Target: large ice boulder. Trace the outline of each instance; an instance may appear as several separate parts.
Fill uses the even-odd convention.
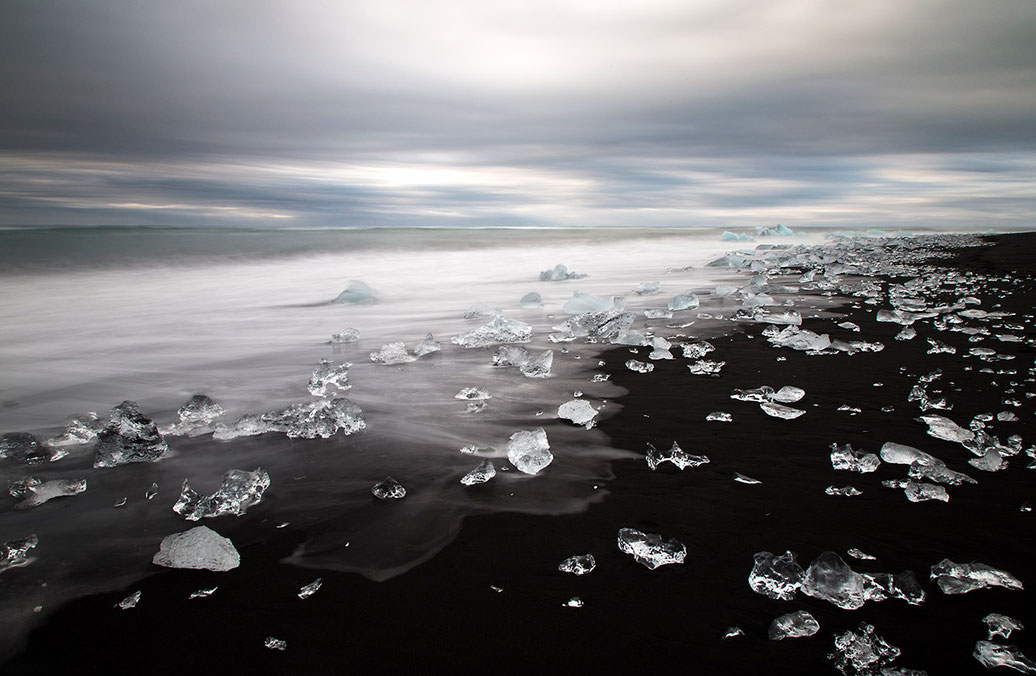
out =
[[[187,531],[167,536],[162,540],[159,551],[153,558],[153,563],[164,567],[186,569],[202,569],[220,572],[230,570],[240,565],[240,556],[231,541],[205,526],[198,526]]]
[[[132,401],[124,401],[111,411],[107,424],[96,436],[94,468],[109,467],[130,463],[152,462],[162,457],[168,451],[168,446],[160,434],[155,423],[143,415],[136,403]]]

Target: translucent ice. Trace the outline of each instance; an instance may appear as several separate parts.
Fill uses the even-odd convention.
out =
[[[685,452],[674,442],[671,448],[666,451],[662,451],[656,448],[650,443],[647,444],[648,450],[645,456],[646,461],[651,470],[655,470],[661,464],[665,462],[670,462],[677,467],[682,470],[688,467],[694,468],[709,462],[709,459],[703,455],[692,455]]]
[[[767,415],[782,419],[795,419],[805,414],[804,410],[786,406],[782,404],[770,402],[761,402],[760,407]]]
[[[468,348],[486,347],[511,343],[528,343],[531,339],[532,329],[530,325],[498,315],[490,322],[471,331],[455,336],[451,339],[453,343]]]
[[[726,363],[725,361],[715,361],[702,359],[695,362],[688,366],[689,371],[693,374],[698,375],[718,375],[721,370]]]
[[[491,394],[489,392],[474,386],[462,388],[453,398],[467,400],[486,400],[491,398]]]
[[[828,334],[819,334],[790,325],[780,331],[770,331],[764,332],[771,344],[778,347],[785,347],[799,351],[818,352],[828,349],[831,345],[831,340]]]
[[[624,312],[618,309],[611,309],[598,312],[588,312],[572,317],[558,325],[552,327],[557,333],[551,335],[550,339],[554,342],[572,340],[583,336],[589,340],[609,340],[618,336],[622,331],[629,330],[634,323],[635,315],[631,312]]]
[[[655,295],[661,293],[662,287],[661,283],[654,281],[649,281],[647,282],[641,282],[635,291],[639,295]]]
[[[287,641],[273,637],[266,637],[264,640],[264,646],[267,648],[272,650],[285,651],[287,647]]]
[[[351,280],[347,287],[335,298],[334,303],[345,304],[350,304],[369,303],[373,302],[375,293],[373,289],[363,282],[358,280]]]
[[[943,465],[942,461],[935,457],[916,448],[909,446],[892,442],[886,442],[880,450],[880,455],[881,459],[890,464],[896,464],[911,465],[915,463],[926,465]]]
[[[173,510],[188,520],[196,521],[202,518],[211,518],[229,514],[237,516],[244,514],[249,507],[260,502],[265,491],[270,486],[270,477],[262,467],[250,472],[236,469],[228,470],[223,476],[221,485],[217,491],[207,497],[203,497],[190,488],[188,479],[184,480],[178,501],[173,505]]]
[[[805,395],[805,391],[800,388],[792,386],[783,386],[776,392],[771,397],[773,401],[784,403],[793,403],[802,399]]]
[[[904,341],[914,339],[917,335],[916,330],[909,326],[905,326],[895,337],[896,340]]]
[[[141,591],[138,590],[120,601],[114,606],[122,610],[134,608],[139,602],[142,595]]]
[[[589,402],[583,399],[574,399],[559,406],[557,414],[559,418],[569,420],[578,425],[582,425],[589,429],[593,427],[595,423],[595,418],[598,412]]]
[[[651,342],[642,331],[630,329],[624,329],[619,331],[610,339],[612,344],[632,346],[645,346]]]
[[[992,668],[1000,666],[1005,666],[1022,673],[1036,673],[1036,662],[1027,657],[1015,646],[1006,646],[979,639],[976,643],[973,655],[985,668]]]
[[[1021,631],[1025,629],[1022,623],[1008,616],[997,613],[990,613],[982,619],[987,625],[989,641],[998,636],[1008,639],[1013,631]]]
[[[749,485],[759,485],[763,483],[762,481],[753,478],[737,472],[735,472],[734,476],[734,480],[741,483]]]
[[[143,415],[135,402],[125,401],[112,409],[106,426],[97,435],[97,441],[94,448],[95,453],[94,468],[109,467],[130,463],[152,462],[162,457],[168,450],[167,444],[159,433],[155,423]]]
[[[406,489],[399,483],[390,476],[382,481],[375,484],[371,489],[371,493],[376,497],[380,499],[400,499],[405,497],[406,493]]]
[[[1007,462],[1003,458],[1000,452],[995,448],[989,448],[979,457],[968,460],[968,464],[982,471],[991,472],[999,471],[1007,466]]]
[[[861,622],[858,633],[848,630],[834,639],[834,652],[827,657],[833,661],[835,668],[843,674],[879,674],[878,668],[887,666],[899,656],[902,651],[874,633],[875,627],[865,622]]]
[[[853,497],[861,495],[862,491],[852,486],[838,487],[832,485],[825,488],[825,493],[830,496],[840,496]]]
[[[731,414],[726,412],[720,412],[718,411],[707,414],[706,419],[707,421],[732,422],[733,419]]]
[[[301,587],[297,595],[300,599],[304,599],[308,598],[318,591],[322,585],[322,578],[317,578],[311,583]]]
[[[15,460],[29,464],[35,464],[57,460],[64,456],[68,453],[50,447],[40,442],[31,434],[24,432],[5,433],[0,439],[0,458],[5,458]]]
[[[988,587],[998,586],[1016,590],[1023,589],[1022,582],[1005,571],[994,568],[986,564],[977,562],[969,563],[957,563],[945,559],[931,567],[931,577],[945,594],[961,594]]]
[[[460,479],[460,483],[467,486],[487,482],[496,475],[496,470],[491,460],[487,458]]]
[[[570,272],[564,264],[557,264],[553,269],[540,272],[539,279],[542,281],[562,281],[570,279],[577,279],[586,277],[586,274],[578,274],[574,272]]]
[[[332,333],[330,342],[334,345],[357,342],[360,337],[360,330],[353,328],[346,328],[341,333],[333,334]]]
[[[910,468],[908,473],[911,478],[917,480],[927,480],[932,482],[955,486],[965,483],[975,484],[977,481],[968,475],[952,470],[941,464],[922,464],[916,461]]]
[[[840,608],[851,610],[861,607],[866,602],[865,589],[865,581],[862,575],[853,571],[835,552],[825,551],[812,562],[807,570],[801,586],[801,591],[808,596],[828,601]]]
[[[949,495],[944,487],[934,484],[914,481],[894,480],[884,480],[881,485],[891,488],[902,488],[909,502],[919,502],[931,500],[937,500],[945,502],[949,502]]]
[[[876,471],[881,462],[877,455],[870,453],[866,454],[853,450],[850,444],[842,446],[832,443],[830,456],[832,465],[835,470],[847,470],[862,473],[868,473]]]
[[[623,528],[618,531],[617,543],[620,551],[633,556],[635,560],[651,570],[663,565],[683,563],[686,553],[686,547],[676,539],[662,540],[661,536],[656,534],[645,534],[637,530],[628,528]]]
[[[794,638],[811,636],[817,633],[820,627],[816,619],[808,611],[797,611],[779,617],[773,620],[768,629],[768,637],[772,640],[782,640],[786,638]]]
[[[676,295],[670,298],[667,305],[668,309],[672,311],[678,311],[696,308],[700,306],[700,300],[696,294],[690,293]]]
[[[338,365],[331,361],[323,359],[312,375],[307,386],[309,393],[315,396],[327,396],[329,387],[341,391],[347,390],[351,387],[348,382],[348,369],[350,364],[346,363]]]
[[[641,362],[637,360],[628,360],[625,365],[629,370],[641,373],[647,373],[654,370],[654,366],[653,364]]]
[[[398,341],[383,345],[379,351],[370,353],[369,357],[371,361],[377,364],[390,365],[395,365],[407,363],[415,361],[416,357],[410,354],[407,350],[404,342]]]
[[[85,444],[95,440],[98,431],[104,427],[104,421],[100,421],[95,413],[92,412],[72,418],[67,422],[65,432],[57,437],[48,440],[48,444],[52,446],[59,446]]]
[[[921,416],[921,420],[925,422],[929,427],[926,433],[936,438],[954,442],[962,443],[974,439],[975,435],[972,431],[959,427],[956,423],[949,419],[939,415],[931,414],[932,415]]]
[[[682,346],[683,356],[689,359],[699,359],[703,357],[707,354],[715,350],[715,348],[712,344],[705,341],[700,341],[698,342],[686,344]]]
[[[533,355],[523,347],[510,345],[503,345],[498,347],[493,357],[493,366],[516,367],[527,377],[540,378],[547,377],[550,373],[552,367],[554,354],[553,350],[548,350],[537,356]]]
[[[414,356],[419,358],[439,351],[441,350],[440,343],[434,339],[433,334],[429,332],[425,336],[414,348],[413,351]]]
[[[226,571],[240,566],[240,556],[230,540],[221,536],[205,526],[198,526],[187,531],[167,536],[162,540],[159,551],[153,558],[153,563],[164,567],[190,569],[203,569],[215,571]]]
[[[553,456],[550,451],[546,433],[541,427],[531,430],[517,431],[511,435],[506,447],[506,452],[508,459],[515,468],[526,474],[536,474],[552,462]]]
[[[587,313],[594,313],[616,309],[615,298],[607,298],[579,291],[573,291],[573,297],[563,305],[562,310],[566,313],[572,315],[577,315]]]
[[[530,292],[522,297],[520,301],[520,307],[524,309],[543,308],[543,301],[541,295],[536,292]]]
[[[166,435],[174,435],[193,434],[205,429],[217,418],[225,414],[225,409],[206,395],[196,394],[178,409],[179,422],[161,429],[160,433]]]
[[[796,555],[790,551],[786,551],[782,556],[777,556],[767,551],[754,554],[754,564],[748,579],[749,584],[752,590],[771,599],[788,600],[794,599],[797,591],[800,587],[806,573],[796,561]]]
[[[35,548],[38,544],[38,537],[34,534],[26,538],[11,540],[3,543],[0,547],[0,572],[9,568],[27,565],[31,560],[28,554],[29,550]]]
[[[361,409],[350,400],[343,398],[335,398],[295,404],[279,413],[266,414],[261,418],[272,425],[271,431],[283,431],[289,438],[327,438],[341,431],[347,435],[366,428]]]
[[[14,510],[24,510],[34,508],[54,498],[72,496],[84,492],[87,487],[86,479],[68,480],[60,479],[43,482],[35,477],[26,477],[22,479],[11,481],[9,485],[9,493],[14,497],[19,497],[23,499],[14,505]]]
[[[592,554],[574,556],[567,558],[559,564],[558,569],[559,571],[573,574],[579,576],[592,572],[596,566],[596,562]]]

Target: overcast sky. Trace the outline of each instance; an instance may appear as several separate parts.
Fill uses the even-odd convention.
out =
[[[849,227],[967,226],[977,228],[1036,227],[1036,2],[1029,0],[520,0],[514,2],[422,0],[320,1],[200,0],[0,1],[0,225],[68,224],[397,225],[706,225],[723,227],[837,225]]]

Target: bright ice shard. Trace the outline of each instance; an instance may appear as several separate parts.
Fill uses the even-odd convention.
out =
[[[478,319],[497,315],[501,311],[498,309],[495,310],[487,305],[477,304],[468,307],[463,314],[463,319]]]
[[[413,352],[414,356],[419,358],[433,353],[441,351],[440,343],[434,339],[433,334],[430,332],[414,347]]]
[[[699,359],[703,357],[707,354],[715,350],[714,345],[705,341],[700,341],[698,342],[686,344],[682,346],[683,356],[689,359]]]
[[[351,280],[347,287],[335,298],[334,303],[345,304],[350,304],[369,303],[373,302],[375,293],[373,289],[363,282],[358,280]]]
[[[669,359],[675,358],[669,350],[671,343],[663,338],[657,336],[651,339],[650,343],[654,349],[649,353],[648,358],[652,360]]]
[[[825,488],[825,493],[830,496],[841,496],[852,497],[861,495],[862,491],[852,486],[838,487],[832,485]]]
[[[748,579],[749,584],[752,590],[771,599],[788,600],[794,599],[797,591],[800,587],[806,573],[796,561],[796,556],[791,550],[780,556],[776,556],[767,550],[754,554],[754,564]]]
[[[573,574],[579,576],[592,572],[596,566],[596,562],[592,554],[578,555],[567,558],[559,564],[558,569],[559,571]]]
[[[218,590],[218,585],[210,588],[205,588],[199,589],[191,593],[188,598],[189,600],[199,598],[206,598],[212,595]]]
[[[812,562],[807,570],[801,586],[801,591],[808,596],[828,601],[840,608],[850,610],[860,608],[866,602],[864,577],[854,571],[833,551],[825,551]]]
[[[272,650],[285,651],[287,647],[286,641],[272,637],[266,637],[264,640],[264,646],[267,648]]]
[[[160,434],[155,423],[143,415],[135,402],[125,401],[112,409],[106,426],[96,436],[94,468],[111,467],[129,463],[152,462],[162,457],[168,450],[168,446]]]
[[[763,311],[760,307],[752,312],[750,318],[757,322],[778,325],[802,326],[802,315],[796,311],[791,311],[780,313],[775,313]]]
[[[270,478],[267,472],[260,467],[251,472],[237,469],[232,469],[223,474],[220,488],[208,497],[203,497],[189,487],[188,478],[184,480],[179,498],[172,510],[190,521],[196,521],[202,518],[211,518],[229,514],[237,516],[244,514],[249,507],[260,502],[265,491],[270,486]]]
[[[179,435],[196,433],[196,431],[205,429],[217,418],[225,414],[226,410],[205,394],[195,394],[184,404],[178,410],[179,422],[168,426],[160,430],[160,433],[167,435]]]
[[[198,526],[187,531],[167,536],[162,540],[159,551],[153,558],[153,563],[164,567],[188,569],[202,569],[223,572],[240,566],[240,556],[231,541],[205,526]]]
[[[725,412],[712,412],[706,415],[706,421],[732,422],[732,414]]]
[[[341,430],[347,435],[363,429],[367,426],[362,418],[362,410],[353,402],[344,398],[334,398],[294,404],[283,411],[257,415],[246,415],[231,425],[217,425],[213,437],[223,440],[272,432],[283,432],[290,438],[329,438]]]
[[[491,460],[487,458],[460,479],[460,483],[467,486],[487,482],[496,475],[496,470]]]
[[[333,334],[332,333],[330,342],[334,345],[357,342],[360,337],[360,330],[353,328],[346,328],[341,333]]]
[[[930,428],[926,431],[930,436],[948,441],[961,443],[974,439],[975,435],[973,431],[962,428],[950,419],[937,415],[933,414],[931,415],[921,416],[921,420],[925,422]]]
[[[1021,631],[1025,629],[1022,623],[1008,616],[997,613],[991,613],[983,618],[988,630],[988,639],[991,640],[997,636],[1008,639],[1013,631]]]
[[[909,502],[921,502],[931,500],[937,500],[945,502],[949,502],[949,495],[944,487],[934,484],[914,481],[894,480],[884,480],[881,485],[891,488],[902,488]]]
[[[48,444],[52,446],[59,446],[85,444],[94,440],[99,430],[103,428],[105,423],[99,420],[95,413],[91,412],[80,416],[73,417],[67,422],[65,431],[59,436],[48,440]]]
[[[745,635],[743,630],[739,627],[735,626],[730,626],[724,631],[723,638],[733,638]]]
[[[830,456],[832,465],[835,470],[847,470],[862,473],[868,473],[876,471],[881,462],[877,455],[870,453],[864,453],[853,450],[849,443],[842,446],[832,443]]]
[[[573,291],[573,297],[566,302],[562,308],[563,312],[570,315],[578,315],[588,313],[594,313],[616,309],[615,298],[607,298],[579,291]]]
[[[625,365],[629,370],[641,373],[647,373],[654,370],[654,366],[653,364],[641,362],[637,360],[628,360]]]
[[[878,668],[889,666],[902,652],[874,633],[875,627],[862,621],[859,626],[859,633],[848,630],[834,639],[834,653],[828,655],[837,670],[844,674],[879,674]]]
[[[886,462],[892,464],[898,464],[911,465],[915,463],[923,465],[943,465],[942,461],[935,457],[916,448],[909,446],[892,442],[886,442],[880,450],[880,458]]]
[[[850,321],[845,321],[837,324],[838,327],[856,332],[860,332],[860,326]]]
[[[831,348],[831,340],[828,334],[817,334],[811,331],[799,328],[793,324],[780,331],[770,330],[763,331],[770,343],[778,347],[785,347],[799,351],[818,352]]]
[[[318,591],[322,585],[322,579],[318,577],[311,583],[301,587],[297,595],[300,599],[304,599],[308,598]]]
[[[549,376],[552,367],[554,354],[553,350],[547,350],[537,356],[533,356],[529,351],[520,346],[502,345],[497,348],[493,358],[493,364],[497,366],[512,367],[517,367],[524,376],[535,378],[541,378]]]
[[[955,348],[932,338],[928,338],[927,340],[931,347],[927,350],[927,354],[938,354],[942,353],[951,354],[955,354],[956,350]]]
[[[877,557],[867,554],[861,550],[857,548],[851,548],[846,552],[851,556],[858,559],[863,560],[876,560]]]
[[[969,459],[968,464],[982,471],[991,472],[999,471],[1007,466],[1007,462],[1003,458],[1000,452],[995,448],[988,448],[980,457]]]
[[[1005,666],[1022,673],[1036,673],[1036,662],[1027,657],[1015,646],[1006,646],[979,639],[976,643],[973,655],[985,668],[992,668],[1000,666]]]
[[[979,562],[968,563],[957,563],[945,559],[931,567],[931,579],[935,580],[941,591],[947,594],[961,594],[988,587],[998,586],[1016,590],[1023,589],[1023,583],[1009,573]]]
[[[416,357],[410,354],[407,350],[404,342],[398,341],[383,345],[379,351],[370,353],[369,357],[371,361],[377,364],[390,365],[395,365],[407,363],[415,361]]]
[[[559,418],[566,419],[577,425],[584,425],[586,429],[590,429],[594,426],[596,416],[598,412],[589,402],[583,399],[574,399],[559,406],[557,414]]]
[[[688,467],[694,468],[709,462],[709,459],[703,455],[692,455],[684,452],[675,441],[668,451],[662,451],[656,448],[650,443],[647,444],[648,450],[645,456],[646,461],[651,470],[655,470],[661,464],[665,462],[670,462],[677,467],[682,470]]]
[[[584,337],[588,340],[610,340],[617,337],[624,331],[628,331],[634,323],[635,315],[631,312],[625,312],[618,309],[611,309],[598,312],[588,312],[574,316],[552,327],[557,333],[551,334],[550,339],[555,342],[562,341],[569,341],[579,337]]]
[[[371,494],[380,499],[400,499],[405,497],[406,493],[406,489],[399,483],[390,476],[382,481],[375,484],[371,489]]]
[[[910,466],[908,474],[912,479],[919,480],[927,480],[932,482],[955,486],[965,483],[975,484],[977,481],[971,477],[965,474],[951,470],[941,463],[937,464],[923,464],[916,462]]]
[[[0,458],[12,459],[29,464],[37,464],[57,460],[65,456],[67,452],[52,448],[40,442],[34,435],[24,432],[5,433],[0,439]]]
[[[888,598],[899,598],[912,605],[922,605],[927,596],[911,570],[906,570],[896,574],[878,573],[869,573],[863,574],[865,582],[865,598],[869,601],[882,601]]]
[[[630,329],[622,329],[616,333],[616,335],[611,338],[610,342],[617,345],[638,346],[646,346],[651,342],[642,331]]]
[[[520,307],[524,309],[543,308],[543,301],[541,295],[536,292],[530,292],[523,296],[520,301]]]
[[[541,427],[531,430],[517,431],[510,436],[506,448],[506,452],[508,459],[515,468],[526,474],[535,474],[550,464],[554,457],[550,451],[546,433]]]
[[[767,415],[782,419],[795,419],[805,414],[804,410],[786,406],[782,404],[770,402],[761,402],[760,407]]]
[[[27,565],[31,560],[28,554],[29,550],[35,548],[38,544],[38,537],[34,534],[26,538],[22,538],[8,541],[0,545],[0,572],[9,568]]]
[[[327,396],[329,387],[340,391],[349,390],[351,386],[348,382],[348,374],[349,362],[338,365],[329,360],[322,359],[319,365],[312,375],[307,386],[309,393],[315,396]]]
[[[564,264],[557,264],[553,269],[540,272],[539,277],[540,281],[562,281],[570,279],[577,279],[586,277],[586,274],[578,274],[574,272],[570,272]]]
[[[24,510],[34,508],[54,498],[72,496],[84,492],[87,487],[87,479],[68,480],[60,479],[43,482],[35,477],[26,477],[22,479],[11,481],[9,485],[9,493],[14,497],[24,498],[13,506],[14,510]]]
[[[139,602],[141,598],[141,591],[138,590],[120,601],[114,606],[120,609],[123,610],[134,608]]]
[[[734,477],[735,481],[749,485],[758,485],[764,483],[761,481],[747,476],[737,472],[735,472]]]
[[[916,330],[909,326],[905,326],[895,337],[896,340],[904,341],[914,339],[917,335]]]
[[[672,311],[678,311],[700,307],[700,299],[695,293],[686,293],[684,294],[678,294],[670,298],[667,305],[668,309]]]
[[[693,374],[698,375],[718,375],[727,362],[723,361],[715,361],[701,359],[688,366],[689,371]]]
[[[628,528],[623,528],[618,531],[617,543],[620,551],[633,556],[635,560],[651,570],[663,565],[683,563],[686,555],[686,546],[674,538],[664,542],[659,534],[645,534],[637,530]]]
[[[819,624],[809,612],[802,610],[783,615],[773,620],[768,629],[768,636],[770,640],[781,640],[788,638],[809,637],[819,632]]]
[[[505,318],[501,314],[488,323],[471,331],[454,336],[451,340],[455,344],[468,348],[488,347],[501,344],[518,343],[528,343],[531,339],[532,329],[530,325],[519,321]]]

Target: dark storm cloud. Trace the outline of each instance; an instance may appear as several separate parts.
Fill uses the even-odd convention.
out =
[[[836,3],[797,0],[650,2],[624,8],[586,2],[517,3],[117,2],[7,2],[0,25],[0,223],[277,221],[323,224],[443,223],[642,224],[871,223],[876,220],[958,224],[973,212],[966,204],[991,204],[1024,221],[1024,205],[1036,206],[1032,184],[1036,135],[1036,54],[1031,37],[1036,5],[1026,0],[985,3],[947,1]]]

